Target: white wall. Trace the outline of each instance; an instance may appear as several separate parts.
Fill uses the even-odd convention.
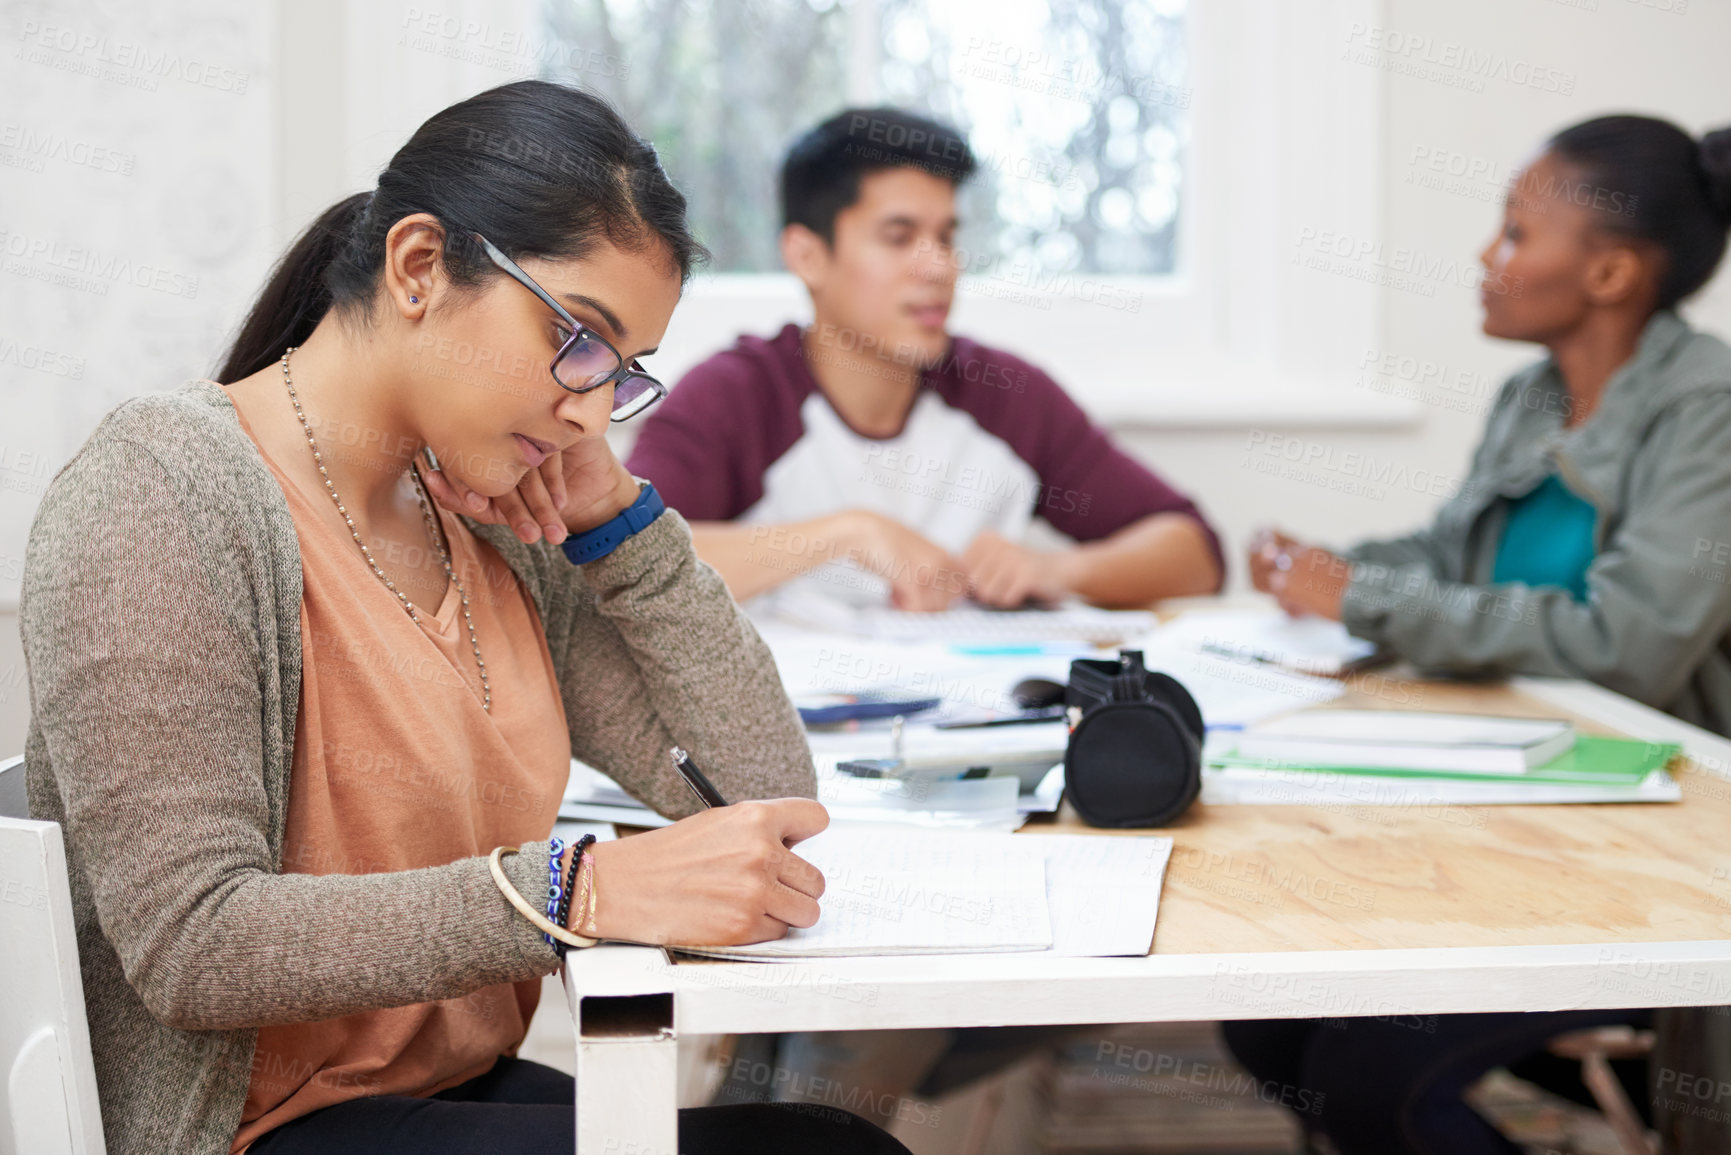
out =
[[[12,1],[0,8],[0,304],[0,752],[21,750],[28,713],[27,686],[15,611],[28,527],[48,482],[108,409],[140,391],[164,388],[210,371],[223,337],[278,247],[269,208],[277,161],[270,128],[274,71],[270,6],[195,0],[136,5],[110,0],[60,5]]]
[[[64,8],[0,0],[0,236],[7,246],[58,245],[46,255],[6,256],[0,280],[0,753],[21,749],[28,709],[13,609],[28,525],[47,480],[119,399],[206,372],[282,244],[318,210],[366,183],[420,119],[453,100],[528,71],[531,61],[497,54],[462,59],[455,40],[410,36],[407,4],[302,0],[236,5],[213,0],[161,0],[145,7],[100,0]],[[1487,78],[1480,92],[1392,72],[1384,77],[1384,245],[1470,263],[1497,222],[1496,189],[1489,184],[1460,193],[1414,185],[1414,149],[1446,150],[1504,167],[1560,126],[1606,110],[1643,110],[1673,117],[1694,131],[1731,122],[1731,91],[1722,48],[1731,41],[1731,4],[1676,0],[1383,0],[1386,28],[1469,50],[1569,79],[1568,96]],[[1256,411],[1212,428],[1143,426],[1121,432],[1131,449],[1202,500],[1238,551],[1253,526],[1268,521],[1337,543],[1421,521],[1463,467],[1478,429],[1482,399],[1429,389],[1413,423],[1393,430],[1262,425]],[[1494,384],[1533,353],[1478,336],[1475,293],[1457,283],[1436,282],[1427,296],[1408,288],[1383,288],[1380,348],[1340,347],[1333,373],[1350,386],[1382,351]],[[1291,436],[1335,464],[1302,481],[1255,470],[1278,436]],[[444,11],[479,14],[497,27],[530,27],[534,0],[460,0]],[[1691,312],[1700,324],[1731,334],[1731,290],[1724,275]],[[1369,64],[1330,55],[1314,62],[1317,85]],[[55,260],[93,269],[75,289],[42,281],[63,269]],[[747,327],[770,332],[783,318],[765,316]],[[1337,29],[1342,52],[1363,43]],[[1085,382],[1068,382],[1086,405]]]
[[[1681,15],[1652,6],[1680,0],[1596,0],[1596,10],[1545,0],[1384,0],[1387,29],[1432,38],[1438,53],[1446,42],[1534,67],[1573,75],[1573,94],[1564,95],[1488,80],[1482,94],[1394,73],[1385,76],[1385,248],[1405,246],[1431,256],[1474,260],[1501,220],[1497,188],[1486,183],[1471,190],[1485,199],[1415,185],[1414,149],[1450,150],[1507,169],[1554,131],[1576,120],[1615,110],[1666,115],[1695,132],[1731,124],[1731,76],[1724,49],[1731,41],[1731,4],[1691,0]],[[1208,432],[1140,430],[1125,435],[1136,451],[1200,497],[1228,535],[1241,547],[1254,525],[1273,521],[1297,533],[1340,544],[1415,524],[1440,503],[1423,486],[1460,477],[1477,437],[1481,413],[1452,410],[1449,404],[1481,400],[1432,389],[1419,425],[1409,430],[1369,435],[1336,430],[1265,429],[1247,412],[1245,427]],[[1491,341],[1479,333],[1476,291],[1439,282],[1432,296],[1385,288],[1381,352],[1442,366],[1495,386],[1514,368],[1536,357],[1533,347]],[[1325,485],[1270,477],[1246,468],[1247,461],[1267,459],[1249,443],[1264,433],[1296,436],[1340,462],[1355,451],[1411,466],[1409,486],[1373,486],[1367,495],[1338,490],[1365,478],[1350,467],[1321,471]],[[1697,323],[1731,336],[1731,278],[1723,272],[1687,313]],[[1355,381],[1367,349],[1340,348],[1337,372],[1342,381]],[[1234,580],[1243,580],[1242,558],[1234,558]],[[1337,59],[1322,67],[1366,67]]]

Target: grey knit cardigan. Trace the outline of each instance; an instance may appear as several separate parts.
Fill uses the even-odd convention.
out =
[[[25,770],[32,815],[62,824],[105,1134],[110,1153],[225,1154],[239,1125],[259,1027],[460,996],[486,985],[531,979],[556,969],[554,952],[498,892],[482,857],[426,869],[360,876],[279,874],[300,684],[302,574],[296,532],[285,497],[218,384],[195,380],[174,391],[140,395],[113,409],[49,485],[29,534],[20,609],[31,701]],[[606,771],[654,809],[679,817],[694,807],[666,758],[671,744],[686,746],[734,798],[813,794],[810,752],[769,653],[714,572],[695,558],[687,524],[671,509],[607,557],[578,568],[546,541],[526,546],[505,527],[464,522],[499,552],[532,596],[547,635],[575,756]],[[549,844],[540,841],[505,862],[522,894],[544,893]]]

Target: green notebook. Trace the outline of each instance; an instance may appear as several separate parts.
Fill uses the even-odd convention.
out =
[[[1524,773],[1494,774],[1388,768],[1316,766],[1238,758],[1233,752],[1208,758],[1209,764],[1215,766],[1294,771],[1314,771],[1360,776],[1527,783],[1553,785],[1638,785],[1651,771],[1665,767],[1681,750],[1681,744],[1644,742],[1640,740],[1580,735],[1571,751]]]

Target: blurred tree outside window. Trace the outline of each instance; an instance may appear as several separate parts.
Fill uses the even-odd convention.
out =
[[[980,165],[961,202],[963,272],[1015,268],[1019,277],[1072,273],[1155,276],[1176,274],[1191,102],[1185,35],[1186,0],[545,0],[548,32],[575,49],[556,60],[613,60],[614,66],[568,73],[549,67],[548,78],[583,84],[607,96],[656,146],[675,183],[688,195],[695,231],[716,256],[715,273],[779,272],[776,175],[790,141],[824,118],[849,105],[890,104],[948,121],[966,133]]]

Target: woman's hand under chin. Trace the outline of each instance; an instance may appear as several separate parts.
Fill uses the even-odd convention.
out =
[[[468,487],[459,477],[421,467],[429,495],[443,507],[486,524],[508,524],[525,544],[545,538],[556,545],[571,534],[583,532],[611,520],[636,500],[640,486],[620,463],[603,437],[588,437],[562,451],[554,451],[540,465],[527,471],[512,491],[489,498]]]

